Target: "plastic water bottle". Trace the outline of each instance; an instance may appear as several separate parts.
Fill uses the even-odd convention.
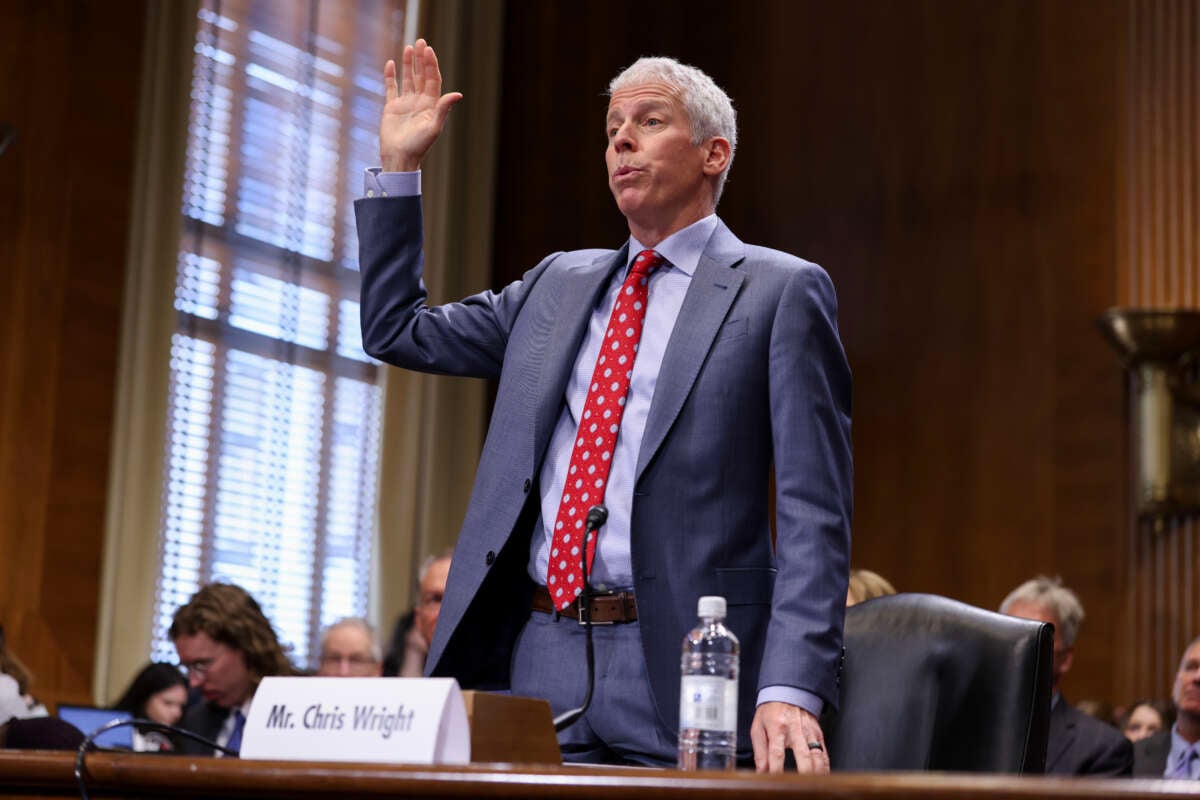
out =
[[[678,743],[678,767],[682,770],[733,770],[736,764],[738,677],[739,673],[739,641],[725,626],[726,599],[718,596],[705,596],[698,599],[699,624],[684,638],[681,663],[680,729]]]

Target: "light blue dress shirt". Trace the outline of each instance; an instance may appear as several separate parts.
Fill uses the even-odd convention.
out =
[[[1164,771],[1164,777],[1172,777],[1183,760],[1189,757],[1188,772],[1188,778],[1195,780],[1200,779],[1200,758],[1197,754],[1200,749],[1200,742],[1194,743],[1188,743],[1178,732],[1176,724],[1171,727],[1171,745]]]
[[[714,213],[667,237],[654,248],[668,263],[651,275],[644,323],[604,499],[609,514],[606,524],[601,528],[589,583],[601,590],[632,587],[630,523],[635,471],[648,412],[667,345],[701,254],[719,221]],[[538,584],[545,585],[552,535],[573,445],[599,349],[616,297],[634,257],[646,247],[631,236],[626,266],[616,272],[592,314],[587,331],[566,388],[564,407],[559,417],[540,473],[541,536],[532,536],[528,575]],[[366,197],[412,196],[421,194],[420,172],[388,173],[369,167],[364,177]],[[792,686],[770,686],[760,689],[756,702],[778,701],[801,707],[819,717],[824,703],[816,694]]]
[[[717,216],[711,215],[661,241],[655,250],[668,261],[650,276],[645,318],[603,501],[609,511],[607,521],[600,531],[589,582],[601,591],[633,586],[630,532],[635,472],[649,409],[668,342],[703,248],[716,226]],[[541,535],[531,541],[530,576],[538,584],[545,584],[552,537],[578,427],[600,349],[615,301],[634,257],[646,247],[631,236],[625,267],[616,271],[591,316],[586,333],[565,390],[565,403],[556,425],[540,473]]]

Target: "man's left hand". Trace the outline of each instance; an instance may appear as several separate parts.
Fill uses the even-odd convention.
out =
[[[783,772],[785,752],[789,747],[794,751],[798,773],[829,774],[830,767],[822,730],[816,717],[802,708],[781,702],[766,702],[757,707],[750,731],[757,772]]]

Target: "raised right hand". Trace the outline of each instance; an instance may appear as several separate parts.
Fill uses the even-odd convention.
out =
[[[414,45],[406,46],[403,53],[401,83],[397,86],[395,61],[386,62],[384,73],[386,96],[380,127],[380,146],[381,164],[385,172],[418,170],[425,154],[440,134],[451,109],[464,96],[458,92],[441,94],[442,78],[435,51],[419,38]]]

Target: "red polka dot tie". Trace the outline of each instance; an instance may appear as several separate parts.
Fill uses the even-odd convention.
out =
[[[553,533],[547,578],[547,587],[556,608],[561,611],[574,601],[583,589],[580,550],[584,545],[586,515],[592,506],[603,502],[610,468],[644,320],[649,276],[665,261],[655,250],[645,250],[638,254],[617,297],[597,359],[571,455],[567,477]],[[589,573],[594,558],[595,538],[591,534],[586,544]]]

